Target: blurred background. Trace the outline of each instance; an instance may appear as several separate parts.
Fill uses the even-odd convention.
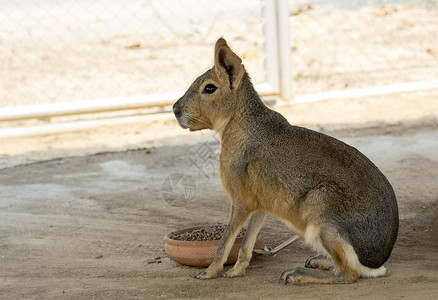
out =
[[[266,63],[266,44],[271,40],[264,30],[267,21],[263,11],[267,1],[195,0],[128,0],[124,1],[106,0],[12,0],[0,2],[0,107],[4,107],[135,96],[184,91],[196,76],[212,66],[214,43],[218,37],[225,36],[234,51],[244,59],[244,63],[255,84],[261,84],[267,80]],[[291,74],[290,83],[293,87],[293,96],[332,91],[438,79],[438,0],[362,1],[332,0],[292,1],[288,3],[289,48],[291,61]]]

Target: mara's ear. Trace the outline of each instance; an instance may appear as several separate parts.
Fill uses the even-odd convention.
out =
[[[242,64],[242,60],[229,48],[226,42],[222,37],[216,42],[215,49],[215,62],[214,66],[217,73],[227,75],[229,80],[231,89],[235,89],[239,86],[245,71]]]

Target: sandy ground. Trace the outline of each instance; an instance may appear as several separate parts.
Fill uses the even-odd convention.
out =
[[[386,265],[392,272],[389,277],[363,280],[351,285],[318,286],[284,286],[277,283],[280,273],[288,268],[300,266],[313,253],[298,240],[274,256],[256,256],[246,277],[203,281],[192,279],[199,269],[179,265],[165,256],[163,236],[168,232],[180,228],[227,221],[229,204],[218,178],[216,161],[219,150],[218,142],[210,132],[188,133],[179,128],[171,115],[144,118],[144,122],[117,126],[104,126],[93,131],[1,140],[0,204],[0,294],[2,299],[60,299],[229,298],[278,298],[319,299],[323,298],[396,299],[436,299],[438,292],[438,184],[438,90],[387,96],[328,101],[315,103],[290,105],[277,108],[293,123],[308,126],[335,136],[358,148],[373,160],[392,183],[398,199],[400,211],[400,232],[394,251]],[[192,176],[197,192],[188,204],[171,207],[162,197],[163,183],[167,177],[178,173]],[[276,246],[293,234],[271,216],[261,231],[265,245]],[[192,162],[198,158],[200,149],[209,149],[209,163],[198,168]],[[147,264],[147,261],[161,256],[161,263]],[[183,190],[178,187],[174,192],[182,196]]]

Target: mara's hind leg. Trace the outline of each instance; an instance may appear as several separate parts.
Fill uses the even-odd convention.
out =
[[[297,268],[283,272],[280,278],[280,282],[286,283],[292,283],[298,285],[303,285],[312,283],[317,284],[330,284],[353,283],[357,281],[359,276],[357,271],[354,268],[355,264],[351,264],[357,256],[352,247],[344,241],[336,234],[331,234],[322,231],[316,238],[330,255],[333,260],[333,267],[331,271],[326,271],[317,269],[303,268]],[[319,262],[323,266],[327,265],[319,256],[313,260],[314,265],[319,268]],[[310,259],[310,263],[312,263],[312,259]]]
[[[325,270],[323,271],[333,270],[335,267],[333,260],[329,256],[324,254],[319,254],[321,255],[314,256],[307,259],[305,263],[305,267],[307,268]]]
[[[285,271],[281,274],[279,282],[284,284],[291,283],[296,285],[317,284],[339,284],[352,283],[356,282],[358,278],[371,278],[387,276],[389,275],[389,271],[384,266],[374,269],[361,265],[357,258],[356,254],[351,246],[347,244],[344,245],[345,250],[337,251],[333,251],[336,258],[334,262],[325,256],[321,255],[309,258],[306,262],[306,268],[298,268]],[[330,261],[332,264],[329,269],[324,270],[324,268],[330,266]],[[349,265],[355,266],[355,268],[350,267]]]
[[[294,269],[284,271],[281,275],[279,282],[280,283],[288,284],[289,283],[297,285],[318,284],[337,284],[350,283],[355,282],[346,278],[339,274],[337,274],[333,271],[325,271],[317,269],[312,269],[299,267]]]

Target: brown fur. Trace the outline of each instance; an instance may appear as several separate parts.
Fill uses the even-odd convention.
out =
[[[398,208],[392,187],[376,166],[357,150],[331,137],[303,128],[290,125],[281,115],[265,106],[256,92],[239,58],[222,38],[217,41],[215,48],[214,67],[196,79],[182,98],[174,104],[174,112],[181,127],[193,130],[211,129],[217,131],[221,138],[220,175],[225,190],[231,201],[231,217],[213,262],[207,269],[194,276],[199,279],[215,278],[220,274],[236,235],[246,220],[250,219],[246,237],[242,245],[236,265],[223,275],[227,277],[243,276],[250,260],[255,239],[268,213],[276,216],[304,238],[306,242],[315,248],[321,255],[306,262],[307,269],[300,268],[284,272],[280,280],[286,283],[291,282],[298,284],[315,283],[353,283],[360,277],[376,277],[386,275],[387,271],[382,265],[388,258],[395,242],[398,230]]]

